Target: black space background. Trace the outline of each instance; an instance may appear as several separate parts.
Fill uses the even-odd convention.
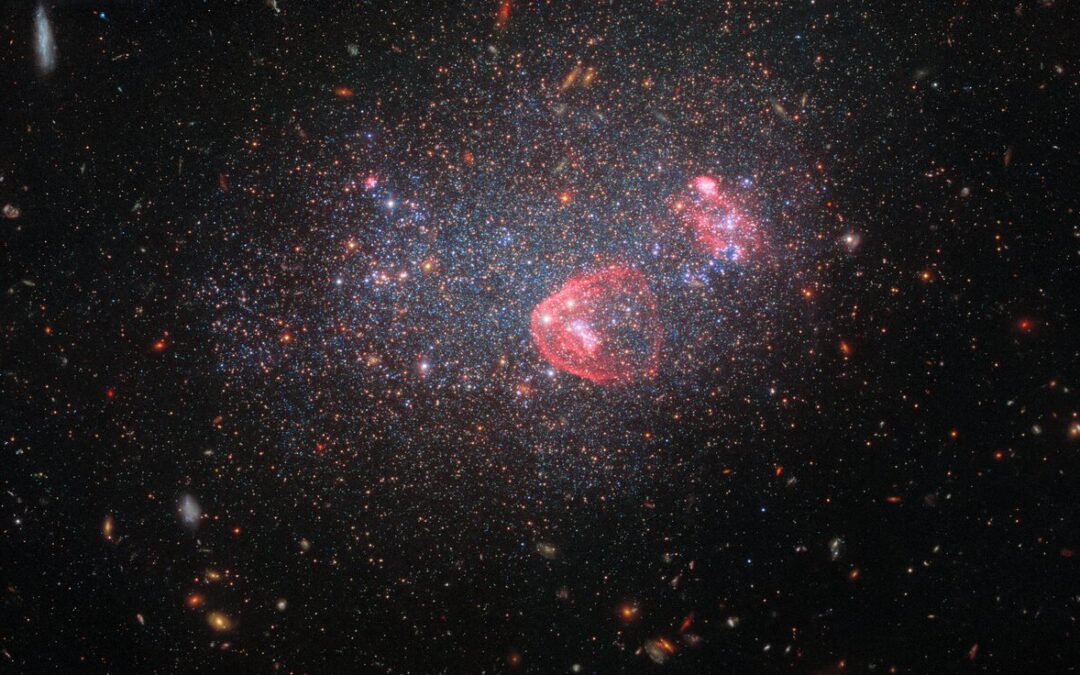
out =
[[[638,672],[842,672],[987,672],[1062,672],[1075,666],[1080,588],[1080,514],[1070,417],[1078,412],[1078,236],[1077,65],[1069,57],[1080,29],[1074,3],[883,3],[848,9],[828,28],[846,49],[827,76],[856,110],[831,166],[835,198],[873,233],[859,259],[863,274],[833,287],[824,302],[863,308],[858,317],[829,317],[830,332],[852,337],[856,352],[814,371],[817,408],[791,416],[746,402],[746,426],[725,429],[722,443],[741,449],[656,468],[671,473],[642,509],[642,494],[619,494],[547,516],[565,554],[555,562],[523,554],[520,506],[474,477],[454,494],[481,520],[451,528],[455,548],[485,555],[439,557],[433,534],[409,524],[446,506],[422,486],[371,494],[371,515],[352,510],[337,483],[341,466],[306,459],[302,485],[269,481],[276,468],[242,439],[256,434],[221,388],[198,303],[186,293],[216,241],[207,199],[252,130],[300,114],[342,79],[325,56],[360,42],[364,65],[348,79],[386,88],[384,119],[425,99],[425,74],[386,47],[436,34],[431,15],[457,15],[455,27],[491,40],[494,6],[370,8],[336,3],[282,3],[283,19],[259,2],[116,4],[56,7],[52,17],[62,40],[58,71],[45,82],[35,76],[31,54],[32,5],[17,5],[2,12],[0,202],[17,204],[23,214],[0,225],[0,669],[15,672],[270,672],[502,672],[514,651],[526,672]],[[217,592],[240,622],[227,651],[209,646],[215,638],[181,601],[202,570],[191,537],[177,525],[172,503],[185,486],[215,486],[200,492],[208,512],[230,514],[201,535],[241,581]],[[660,667],[632,653],[643,640],[677,625],[692,610],[702,642]],[[656,583],[666,550],[696,563],[696,579],[688,591]],[[352,525],[372,533],[386,564],[373,570],[352,564],[367,553],[345,545]],[[644,617],[616,648],[614,607],[627,596],[640,599]],[[210,418],[230,409],[237,456],[207,464],[198,449],[229,453]],[[912,91],[912,73],[924,66],[941,92]],[[779,33],[805,10],[785,4],[773,8]],[[123,539],[106,544],[99,533],[104,515],[113,514]],[[681,435],[687,448],[717,440],[704,426]],[[850,63],[875,66],[840,91]],[[299,535],[323,547],[317,555],[296,557]],[[826,544],[835,536],[846,542],[842,561],[830,561]],[[165,326],[172,344],[164,356],[148,348]],[[924,177],[931,165],[947,166],[952,185]],[[773,475],[776,464],[800,476],[789,490]],[[527,44],[531,30],[513,27],[502,40]],[[575,603],[561,603],[551,590],[573,584]],[[920,284],[918,270],[937,269],[935,284]],[[291,611],[277,615],[275,597],[288,597]]]

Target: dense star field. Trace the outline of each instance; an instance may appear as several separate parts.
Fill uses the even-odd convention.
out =
[[[1080,83],[1072,56],[1080,15],[1068,0],[897,3],[644,1],[638,2],[101,2],[18,2],[2,13],[0,164],[0,672],[712,673],[717,672],[901,673],[1067,671],[1080,653],[1080,513],[1076,453],[1080,451],[1080,242],[1077,133]]]

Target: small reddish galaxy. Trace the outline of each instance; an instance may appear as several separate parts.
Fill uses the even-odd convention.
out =
[[[556,368],[599,384],[614,384],[652,377],[656,372],[663,331],[656,309],[656,298],[642,273],[631,267],[614,265],[600,271],[571,277],[561,288],[540,302],[532,312],[531,328],[534,341],[542,357]]]

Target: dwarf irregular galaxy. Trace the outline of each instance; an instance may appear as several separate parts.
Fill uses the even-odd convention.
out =
[[[0,443],[0,663],[13,672],[565,673],[710,672],[904,673],[1066,671],[1076,663],[1080,598],[1075,456],[1080,449],[1076,287],[1080,289],[1076,120],[1075,5],[1059,0],[1011,3],[651,2],[381,2],[91,3],[18,3],[4,13],[6,91],[0,172],[2,303]]]

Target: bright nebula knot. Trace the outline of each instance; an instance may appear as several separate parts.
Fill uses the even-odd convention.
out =
[[[651,377],[655,374],[663,333],[656,307],[656,298],[640,271],[616,264],[598,272],[573,276],[557,291],[540,302],[531,314],[531,328],[534,340],[541,355],[556,368],[599,384],[613,384]]]

